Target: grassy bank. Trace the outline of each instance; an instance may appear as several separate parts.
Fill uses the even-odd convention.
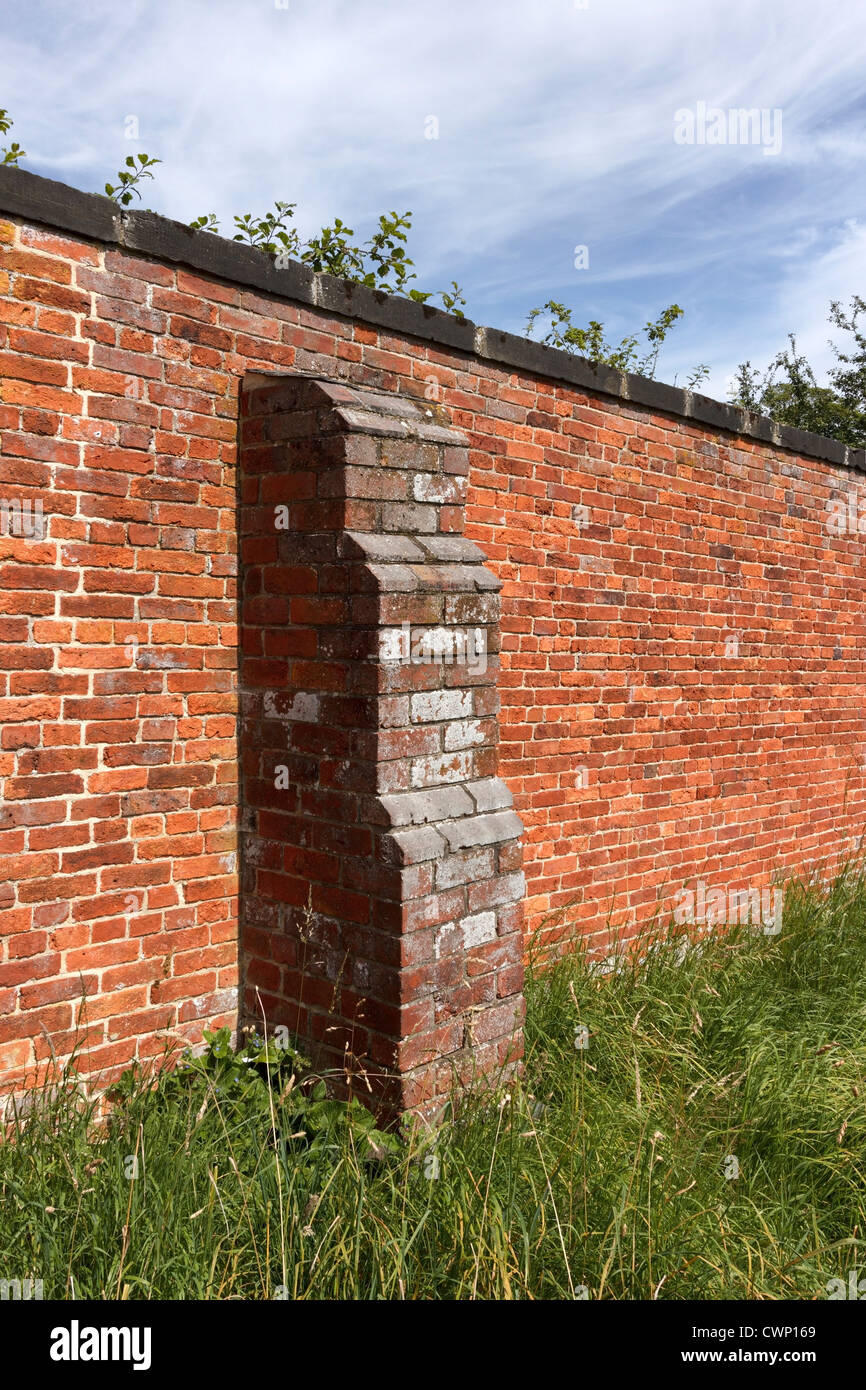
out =
[[[0,1278],[43,1278],[45,1297],[274,1298],[825,1298],[827,1283],[866,1262],[866,879],[850,870],[826,890],[795,888],[787,893],[783,929],[775,938],[740,929],[695,948],[675,939],[602,977],[579,957],[530,979],[526,1077],[505,1094],[470,1101],[435,1140],[385,1141],[340,1105],[291,1080],[292,1060],[275,1061],[274,1086],[259,1078],[267,1068],[237,1063],[218,1041],[210,1058],[185,1073],[162,1076],[155,1090],[132,1076],[103,1133],[71,1099],[46,1099],[0,1148]]]

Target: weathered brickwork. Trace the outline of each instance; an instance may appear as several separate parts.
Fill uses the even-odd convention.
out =
[[[512,811],[490,779],[502,777],[524,824],[525,926],[555,939],[587,932],[603,951],[609,929],[646,921],[683,886],[756,887],[791,869],[829,863],[860,834],[864,808],[863,456],[651,383],[643,383],[295,268],[279,275],[260,256],[145,215],[124,219],[104,201],[6,170],[0,189],[0,504],[0,1087],[17,1084],[78,1037],[82,1068],[108,1079],[129,1061],[238,1017],[238,651],[243,648],[244,1016],[302,1008],[310,1035],[405,1078],[404,1098],[437,1096],[443,1083],[427,1052],[462,1067],[471,1043],[502,1057],[507,1019],[518,1019],[520,846]],[[435,665],[430,688],[413,684],[424,665],[394,662],[403,625],[486,627],[502,706],[497,721],[490,683]],[[389,411],[361,402],[287,408],[299,374],[400,401],[391,423],[416,405],[469,443],[435,444],[376,432]],[[244,486],[288,488],[289,529],[263,523],[277,496],[236,492],[242,383],[251,458],[270,450],[271,463],[244,472]],[[310,892],[314,930],[313,992],[301,995],[295,954]],[[462,532],[503,587],[484,591],[457,570],[483,571],[475,552],[430,549]],[[240,639],[235,585],[239,525],[244,528],[244,613]],[[270,418],[300,432],[255,440],[269,391]],[[492,1030],[466,1028],[476,1001]],[[309,471],[332,492],[305,497]],[[489,597],[501,603],[499,657]],[[278,751],[287,768],[285,789],[273,785]],[[49,212],[26,215],[37,189]],[[297,810],[315,771],[318,794]]]
[[[468,469],[466,441],[411,400],[296,376],[246,389],[241,402],[241,762],[242,848],[241,917],[243,1016],[262,1030],[284,1025],[333,1071],[347,1073],[362,1094],[373,1092],[399,1109],[436,1110],[457,1076],[498,1071],[519,1058],[523,973],[521,823],[496,772],[499,581],[484,567],[481,551],[461,535]]]

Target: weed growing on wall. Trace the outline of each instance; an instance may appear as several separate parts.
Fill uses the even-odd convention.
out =
[[[26,152],[14,141],[9,147],[0,147],[0,155],[4,156],[0,160],[0,164],[7,165],[17,165],[20,160],[25,157]],[[5,109],[0,108],[0,134],[6,135],[12,127],[13,123]]]
[[[128,207],[134,197],[140,198],[140,184],[143,179],[153,179],[152,168],[162,161],[144,154],[139,154],[135,156],[131,155],[126,158],[125,165],[117,174],[118,184],[112,185],[109,181],[105,185],[105,194],[121,206]]]
[[[297,204],[276,200],[273,210],[260,215],[249,213],[234,216],[234,240],[253,246],[274,259],[278,269],[284,269],[290,262],[299,260],[313,270],[349,280],[386,293],[401,294],[419,303],[427,303],[434,295],[409,286],[417,278],[412,268],[414,263],[406,254],[405,246],[411,225],[411,212],[380,214],[376,230],[367,242],[359,244],[354,241],[355,231],[339,218],[305,241],[290,223]],[[116,186],[106,182],[105,194],[122,206],[127,207],[134,197],[140,197],[140,180],[152,177],[152,167],[162,161],[140,153],[126,158],[126,168],[118,172]],[[438,293],[443,307],[460,319],[466,318],[461,308],[466,302],[458,283],[453,280],[449,289]],[[215,213],[208,213],[193,219],[189,224],[194,230],[220,234],[220,226]]]
[[[675,303],[662,311],[656,320],[647,322],[642,331],[646,341],[646,351],[642,353],[639,348],[639,335],[633,334],[623,338],[617,346],[605,340],[605,329],[601,322],[592,319],[584,329],[572,323],[572,310],[560,302],[551,300],[529,312],[525,334],[530,337],[538,320],[544,315],[549,316],[550,324],[542,342],[562,350],[580,354],[592,362],[610,366],[622,372],[629,372],[654,379],[661,346],[671,329],[685,311]],[[709,366],[701,363],[688,378],[687,388],[692,389],[709,374]]]
[[[380,214],[376,231],[366,243],[359,245],[352,240],[356,232],[337,217],[333,226],[325,226],[318,235],[303,241],[296,229],[288,227],[297,205],[278,201],[272,212],[260,217],[247,214],[233,218],[237,229],[233,239],[257,247],[275,258],[278,268],[292,260],[300,260],[313,270],[353,281],[384,292],[404,295],[419,302],[428,302],[433,295],[408,286],[416,277],[412,268],[414,263],[406,254],[407,233],[411,228],[411,212]],[[456,282],[452,282],[451,290],[440,292],[444,308],[461,318],[465,317],[459,307],[465,300]],[[194,220],[191,224],[196,229],[218,232],[220,228],[213,213]]]

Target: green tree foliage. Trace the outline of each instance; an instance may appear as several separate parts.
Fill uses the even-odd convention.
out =
[[[855,448],[866,448],[866,335],[859,319],[866,311],[866,301],[858,295],[853,295],[847,312],[838,301],[831,301],[829,319],[834,327],[852,336],[845,350],[831,341],[837,364],[828,372],[828,385],[819,385],[811,365],[798,349],[795,335],[789,335],[788,347],[778,353],[763,374],[746,361],[739,366],[731,400],[747,410],[770,416],[776,421],[837,439]]]

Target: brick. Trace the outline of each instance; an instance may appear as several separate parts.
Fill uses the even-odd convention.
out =
[[[410,703],[412,721],[422,722],[457,719],[472,713],[473,701],[472,691],[454,690],[436,690],[412,695]]]
[[[471,754],[465,751],[456,751],[413,760],[411,767],[411,782],[414,787],[426,787],[442,782],[464,783],[471,774],[472,767]]]
[[[465,949],[469,950],[492,941],[496,939],[496,916],[494,912],[484,912],[463,918],[460,923]]]
[[[473,809],[473,804],[463,787],[439,787],[423,790],[385,796],[381,798],[381,804],[392,825],[398,826],[434,822],[444,819],[469,814]]]
[[[519,816],[513,810],[498,813],[481,814],[444,824],[441,828],[441,834],[447,843],[450,850],[454,851],[478,845],[489,845],[521,836],[523,827]]]
[[[446,852],[446,845],[442,836],[431,826],[424,826],[413,829],[392,832],[387,838],[385,844],[393,846],[395,852],[394,861],[400,864],[412,864],[441,857]]]
[[[514,803],[513,795],[504,782],[496,778],[467,782],[466,787],[478,811],[485,812],[511,807]]]

